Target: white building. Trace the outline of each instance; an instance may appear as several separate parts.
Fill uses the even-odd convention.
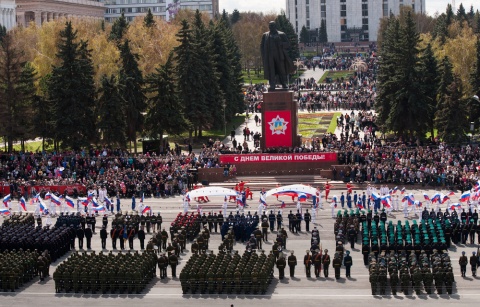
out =
[[[329,42],[354,41],[376,41],[380,22],[383,17],[388,17],[392,12],[395,16],[399,14],[401,7],[408,6],[418,13],[426,13],[425,4],[425,0],[286,0],[286,15],[299,35],[303,25],[309,30],[319,29],[323,18],[326,22],[327,33]]]
[[[16,25],[16,5],[15,0],[0,0],[0,25],[5,26],[8,31]]]
[[[116,18],[120,17],[122,12],[123,12],[127,20],[131,21],[138,16],[145,16],[149,8],[153,15],[168,21],[172,18],[179,9],[186,9],[204,11],[208,12],[212,18],[219,13],[219,9],[218,0],[104,0],[105,8],[105,20],[112,23]]]

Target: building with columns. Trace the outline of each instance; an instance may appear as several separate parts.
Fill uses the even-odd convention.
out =
[[[23,26],[27,26],[31,22],[35,22],[38,26],[45,22],[61,18],[84,18],[102,20],[104,17],[105,8],[103,3],[99,1],[89,0],[16,0],[17,8],[16,7],[17,24]]]
[[[15,0],[0,0],[0,25],[5,26],[7,30],[9,30],[15,26],[16,15],[15,11],[16,7]]]
[[[286,0],[286,16],[295,28],[297,34],[299,34],[303,26],[308,30],[314,31],[320,28],[322,18],[326,23],[328,42],[372,41],[376,41],[380,22],[383,17],[388,17],[391,13],[398,16],[402,7],[411,7],[415,13],[426,13],[425,0]]]
[[[105,17],[106,21],[111,22],[120,17],[123,12],[127,21],[131,21],[138,16],[145,16],[149,8],[153,15],[168,21],[175,15],[178,10],[183,9],[198,10],[202,12],[208,12],[211,18],[219,14],[219,0],[104,0],[105,6]]]

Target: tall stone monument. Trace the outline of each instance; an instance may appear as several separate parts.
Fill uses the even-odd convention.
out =
[[[285,33],[277,30],[275,22],[271,21],[269,24],[269,32],[265,32],[262,37],[261,46],[261,52],[265,78],[269,80],[269,85],[268,92],[263,94],[262,113],[262,129],[261,148],[264,149],[283,147],[292,148],[300,145],[300,139],[298,135],[298,109],[297,104],[294,100],[293,91],[288,91],[287,80],[287,75],[294,72],[294,64],[288,55],[289,43],[288,38]],[[277,79],[281,88],[277,88]]]

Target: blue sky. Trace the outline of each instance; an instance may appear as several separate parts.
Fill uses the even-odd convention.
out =
[[[231,13],[234,9],[238,9],[240,12],[245,11],[260,11],[266,13],[273,12],[278,14],[280,10],[285,9],[285,0],[220,0],[220,10],[221,12],[224,8],[227,12]],[[428,15],[433,15],[437,12],[443,12],[445,9],[448,3],[451,3],[451,0],[426,0],[426,7]],[[474,9],[480,9],[480,5],[478,4],[478,0],[474,1],[470,0],[464,1],[455,0],[458,7],[462,3],[463,3],[468,13],[471,5],[474,5]],[[476,2],[476,6],[475,7],[474,2]]]

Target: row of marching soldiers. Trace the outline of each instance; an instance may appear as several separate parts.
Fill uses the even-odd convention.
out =
[[[59,265],[53,275],[56,292],[68,292],[73,291],[77,293],[81,291],[84,293],[90,292],[95,293],[99,291],[105,294],[107,291],[132,294],[141,292],[146,286],[156,275],[157,256],[152,251],[146,251],[140,254],[138,251],[124,253],[120,252],[113,256],[112,252],[104,255],[101,251],[98,255],[94,252],[90,253],[83,252],[82,254],[75,252],[65,261]]]
[[[32,280],[34,277],[39,276],[42,281],[43,277],[49,275],[49,268],[51,263],[51,259],[47,250],[40,255],[36,250],[32,251],[19,249],[21,250],[3,251],[0,255],[1,260],[0,265],[0,283],[1,289],[5,292],[9,291],[13,292],[21,287],[26,283]]]
[[[265,294],[272,279],[275,259],[272,252],[267,256],[262,249],[259,254],[254,250],[246,250],[241,257],[236,250],[233,254],[221,249],[217,256],[211,252],[203,254],[193,254],[186,264],[180,274],[180,280],[183,293],[191,292],[193,295],[198,291],[203,294],[208,293],[225,293],[229,294],[234,293],[238,294],[243,293],[247,294],[252,293],[256,294],[258,293]]]
[[[377,260],[374,253],[369,254],[369,280],[371,284],[372,295],[385,295],[387,286],[389,284],[392,295],[396,295],[399,287],[404,294],[408,296],[411,286],[417,295],[422,294],[422,287],[427,294],[432,294],[436,290],[438,294],[442,294],[444,285],[448,294],[452,294],[453,284],[455,282],[450,259],[447,253],[435,250],[433,254],[429,256],[423,250],[419,257],[413,253],[409,255],[403,250],[400,255],[392,251],[387,255],[384,251],[379,255]]]

